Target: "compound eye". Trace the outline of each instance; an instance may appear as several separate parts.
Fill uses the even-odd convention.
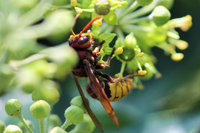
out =
[[[87,36],[83,36],[79,38],[78,43],[78,44],[82,44],[86,43],[89,39]]]

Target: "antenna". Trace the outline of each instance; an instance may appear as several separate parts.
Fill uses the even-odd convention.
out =
[[[74,27],[76,21],[80,15],[80,13],[78,13],[73,21],[73,24],[71,28],[71,32],[74,37],[75,35],[75,34],[72,28]]]
[[[92,24],[93,22],[103,17],[101,16],[99,16],[95,18],[90,21],[83,29],[79,34],[79,38],[83,33],[83,32],[89,28]],[[72,32],[72,34],[73,34],[73,33]]]

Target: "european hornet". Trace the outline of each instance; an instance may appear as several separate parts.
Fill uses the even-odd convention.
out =
[[[110,101],[116,101],[127,95],[131,88],[132,88],[133,80],[131,77],[138,76],[140,75],[128,75],[127,77],[121,78],[114,78],[110,76],[99,71],[97,70],[100,69],[104,69],[110,67],[110,62],[111,58],[114,53],[115,49],[114,48],[110,56],[108,57],[107,64],[99,63],[98,62],[97,58],[98,58],[101,47],[105,41],[103,41],[97,46],[94,45],[95,41],[94,37],[89,33],[84,33],[92,24],[95,21],[103,17],[99,16],[90,21],[83,29],[80,33],[76,35],[71,28],[71,32],[73,36],[69,40],[69,44],[77,53],[79,57],[79,62],[77,66],[72,71],[72,75],[84,103],[85,107],[97,128],[98,129],[103,132],[103,129],[100,123],[90,108],[89,104],[83,92],[77,79],[77,77],[88,77],[90,81],[90,83],[88,84],[86,89],[89,95],[94,98],[99,100],[103,106],[105,110],[112,120],[114,124],[119,128],[119,124],[118,119],[114,110],[111,105]],[[74,25],[77,18],[78,18],[80,14],[77,14],[77,15],[74,20]]]

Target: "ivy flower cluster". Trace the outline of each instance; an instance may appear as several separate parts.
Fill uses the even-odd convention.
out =
[[[173,0],[73,0],[65,2],[59,2],[55,0],[30,0],[27,4],[26,0],[22,0],[18,3],[13,0],[9,1],[0,1],[0,25],[4,25],[0,30],[0,96],[3,95],[16,87],[20,87],[23,92],[31,95],[34,102],[30,107],[30,111],[34,118],[38,119],[40,126],[40,132],[45,133],[49,131],[51,133],[72,133],[83,132],[92,133],[95,127],[91,119],[85,109],[81,97],[76,97],[71,100],[71,106],[67,108],[64,114],[66,121],[61,125],[60,119],[57,115],[51,114],[51,110],[59,100],[60,96],[60,85],[55,81],[62,80],[68,74],[69,74],[78,61],[78,57],[73,49],[68,46],[68,41],[57,46],[47,47],[40,43],[39,39],[44,38],[53,42],[57,43],[68,35],[73,24],[73,14],[79,13],[81,18],[87,18],[92,19],[98,16],[103,16],[101,19],[94,22],[90,31],[96,40],[106,40],[99,53],[100,57],[98,61],[105,64],[105,59],[112,51],[115,47],[115,52],[112,57],[121,62],[121,68],[115,76],[123,78],[125,69],[129,73],[143,75],[145,77],[135,77],[134,84],[135,88],[143,89],[142,80],[148,80],[154,76],[159,78],[161,75],[155,66],[156,60],[151,48],[156,47],[162,50],[175,61],[181,61],[185,56],[179,51],[187,49],[188,43],[181,39],[176,29],[178,28],[183,31],[187,31],[192,25],[192,17],[188,15],[178,18],[170,19],[171,15],[169,10],[173,3]],[[16,99],[11,99],[5,104],[5,109],[8,115],[15,117],[21,122],[17,125],[11,125],[5,126],[4,122],[0,121],[0,132],[9,133],[33,133],[34,129],[31,120],[25,120],[22,114],[22,103]],[[71,125],[75,125],[72,130],[67,128]],[[115,44],[110,45],[111,41]]]
[[[66,109],[64,115],[66,119],[62,126],[61,124],[61,120],[58,116],[54,114],[50,114],[51,110],[51,107],[49,103],[43,100],[39,100],[34,102],[30,107],[30,111],[33,117],[37,119],[39,119],[38,120],[40,124],[40,133],[47,133],[45,132],[54,133],[68,133],[87,132],[91,132],[93,131],[95,126],[94,125],[91,119],[87,113],[85,108],[84,107],[82,100],[80,96],[76,96],[78,97],[74,97],[71,101],[71,106]],[[12,99],[8,100],[5,106],[6,113],[10,116],[15,117],[21,122],[17,125],[8,125],[6,128],[4,122],[0,121],[0,131],[1,131],[5,133],[34,133],[32,122],[28,120],[25,120],[22,114],[22,104],[19,100],[15,99]],[[64,130],[72,124],[76,126],[71,130],[69,131]]]
[[[103,15],[103,19],[105,22],[98,28],[99,22],[97,25],[95,22],[92,28],[92,32],[97,38],[106,42],[103,46],[100,52],[101,57],[100,62],[103,62],[103,57],[110,54],[112,48],[108,45],[116,36],[117,38],[114,45],[116,49],[114,56],[122,63],[120,73],[117,75],[123,77],[123,73],[125,69],[130,73],[145,75],[144,77],[136,77],[136,88],[143,88],[141,80],[146,80],[151,78],[155,75],[158,79],[161,75],[155,66],[156,58],[152,52],[152,48],[156,47],[164,51],[165,54],[170,55],[173,61],[180,61],[184,58],[184,54],[176,51],[179,51],[187,49],[188,45],[187,41],[181,40],[176,28],[178,28],[183,31],[187,31],[192,25],[192,19],[190,15],[185,16],[180,18],[170,19],[171,15],[169,10],[173,4],[173,0],[129,0],[125,1],[109,0],[98,0],[90,2],[89,6],[86,8],[78,3],[75,5],[72,0],[70,5],[75,6],[75,12],[86,14],[86,13],[91,14],[93,18],[99,15]]]

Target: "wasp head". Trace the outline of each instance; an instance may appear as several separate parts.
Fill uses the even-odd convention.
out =
[[[92,41],[89,37],[88,35],[83,35],[79,37],[79,35],[75,35],[77,36],[73,36],[69,41],[69,45],[74,48],[83,49],[85,49],[91,47],[92,43]]]

